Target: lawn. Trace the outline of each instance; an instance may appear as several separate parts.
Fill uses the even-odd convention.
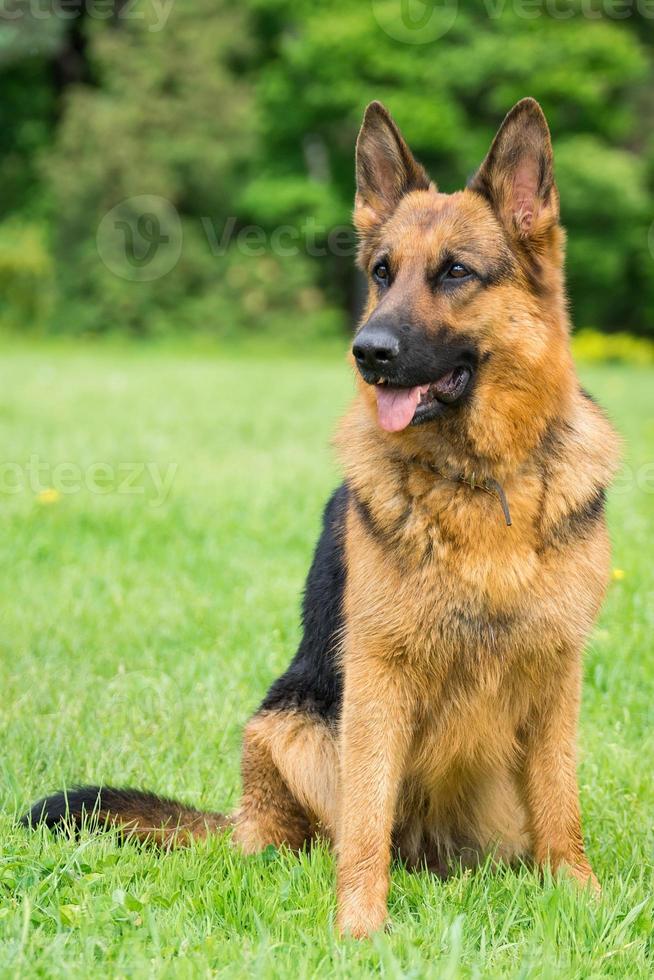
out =
[[[654,971],[654,784],[654,564],[651,559],[654,498],[654,371],[606,367],[584,371],[584,381],[604,404],[624,435],[633,476],[621,481],[609,501],[616,571],[603,614],[587,650],[580,745],[582,804],[589,854],[605,890],[599,902],[551,879],[542,884],[528,871],[456,875],[444,885],[428,875],[394,871],[391,896],[393,932],[361,944],[334,939],[334,860],[321,848],[299,857],[274,851],[246,861],[219,839],[173,854],[157,855],[109,836],[62,839],[18,829],[15,820],[38,795],[78,780],[140,785],[214,808],[231,808],[239,794],[239,730],[298,642],[298,600],[326,496],[338,477],[328,440],[353,386],[343,359],[332,354],[304,360],[153,350],[153,348],[8,347],[0,360],[1,513],[0,560],[0,976],[53,977],[363,977],[651,977]]]

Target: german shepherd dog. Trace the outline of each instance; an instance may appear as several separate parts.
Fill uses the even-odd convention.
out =
[[[306,584],[301,645],[286,672],[276,680],[244,731],[241,802],[232,817],[203,812],[138,790],[86,786],[44,798],[24,817],[25,824],[79,825],[84,815],[170,847],[230,827],[234,842],[248,855],[271,845],[301,848],[318,835],[334,844],[338,868],[338,928],[360,938],[385,926],[391,857],[445,875],[452,867],[476,865],[488,856],[564,868],[582,884],[598,887],[584,850],[578,799],[575,751],[584,645],[606,589],[611,557],[604,513],[605,491],[618,464],[619,442],[602,412],[581,388],[571,358],[563,266],[564,245],[548,127],[538,102],[524,98],[507,114],[482,165],[463,191],[439,194],[381,103],[368,105],[357,141],[355,223],[360,238],[359,263],[369,280],[368,302],[351,351],[358,393],[336,437],[345,479],[326,506],[323,528]]]

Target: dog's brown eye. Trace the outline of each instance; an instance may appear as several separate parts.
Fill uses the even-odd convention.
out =
[[[387,265],[383,263],[378,263],[373,269],[373,278],[383,284],[387,284],[389,280],[389,270]]]
[[[459,279],[467,277],[470,273],[466,267],[460,263],[453,263],[450,267],[446,275],[450,278]]]

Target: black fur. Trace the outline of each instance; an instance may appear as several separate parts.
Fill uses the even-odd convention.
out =
[[[396,339],[399,345],[399,354],[383,369],[383,378],[392,385],[411,387],[433,382],[457,366],[465,365],[474,373],[479,364],[480,357],[478,347],[474,339],[458,333],[451,327],[444,325],[435,330],[429,325],[413,321],[406,311],[392,315],[375,311],[356,334],[355,344],[364,342],[367,336],[380,332]],[[382,375],[379,371],[361,362],[356,362],[359,373],[368,384],[376,384]]]
[[[165,797],[161,797],[149,792],[126,788],[118,788],[94,786],[76,786],[64,791],[58,792],[40,799],[21,819],[20,823],[27,828],[43,823],[50,829],[62,829],[67,825],[78,828],[86,821],[89,825],[97,824],[100,813],[118,815],[136,808],[145,811],[159,812],[163,809],[170,811],[172,817],[188,810],[183,804]]]
[[[606,490],[599,487],[590,498],[577,508],[569,512],[551,531],[547,545],[552,546],[564,546],[570,544],[573,540],[587,536],[604,516],[606,500]]]
[[[405,509],[395,522],[387,526],[382,527],[377,521],[368,504],[357,492],[352,489],[349,494],[354,507],[368,534],[379,543],[385,547],[391,547],[397,543],[412,513],[412,506],[409,502]]]
[[[343,540],[345,519],[350,495],[347,487],[344,483],[335,492],[328,503],[323,516],[323,528],[308,576],[305,589],[302,615],[303,635],[297,652],[287,671],[273,683],[259,710],[297,709],[311,712],[330,722],[335,721],[340,714],[342,699],[342,671],[338,660],[339,644],[343,623],[342,603],[346,575]]]
[[[388,532],[378,524],[367,503],[358,493],[352,490],[351,495],[354,506],[368,534],[380,543],[384,545],[388,544]]]

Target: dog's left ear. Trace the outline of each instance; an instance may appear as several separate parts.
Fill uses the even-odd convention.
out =
[[[355,199],[354,222],[360,234],[364,236],[374,230],[390,217],[403,196],[413,190],[427,190],[430,186],[430,180],[422,166],[416,161],[390,114],[380,102],[372,102],[367,107],[356,144],[356,176],[357,190]]]
[[[558,193],[554,182],[552,145],[548,125],[540,105],[533,98],[525,98],[516,104],[506,116],[483,163],[469,184],[470,189],[482,194],[490,203],[509,231],[523,239],[530,239],[540,230],[558,221],[559,211]]]

